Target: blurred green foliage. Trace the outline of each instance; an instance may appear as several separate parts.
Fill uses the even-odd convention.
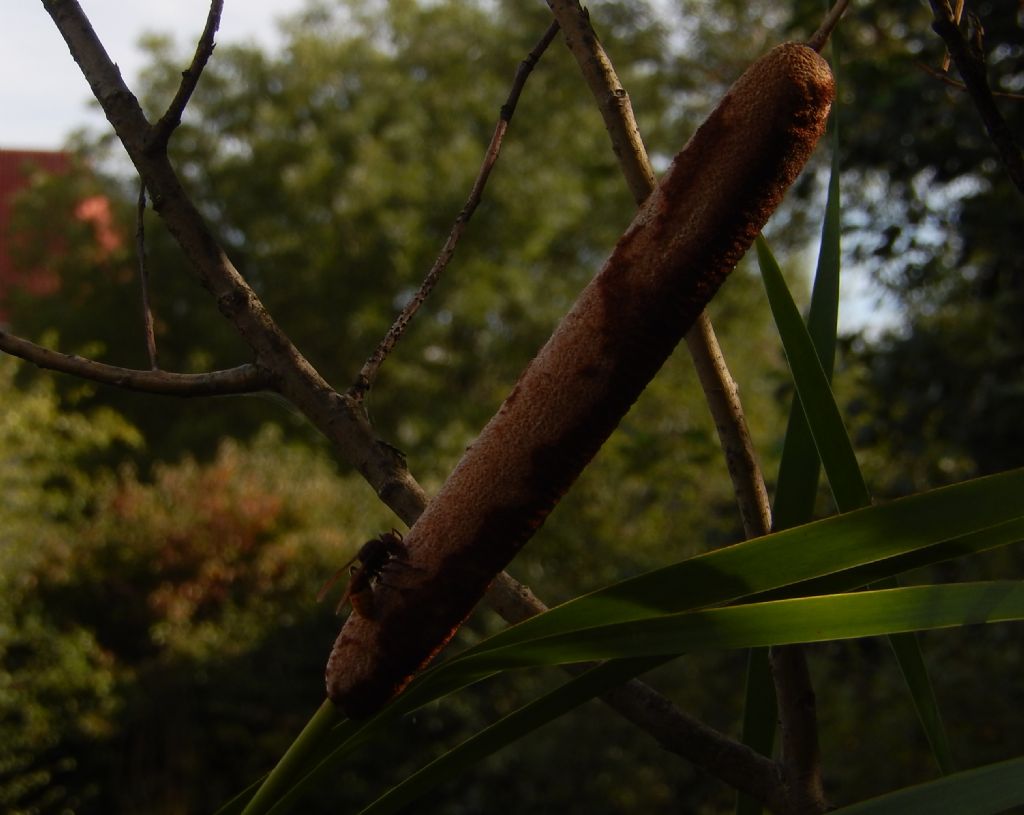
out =
[[[23,393],[11,388],[13,364],[5,359],[0,364],[7,399],[0,429],[4,462],[2,524],[0,585],[0,804],[6,812],[195,811],[210,795],[190,783],[201,769],[230,764],[231,771],[208,777],[220,796],[227,796],[242,781],[237,768],[255,776],[294,726],[322,695],[321,662],[337,624],[329,608],[315,605],[315,589],[386,516],[362,482],[338,477],[328,459],[283,441],[279,431],[269,426],[245,447],[225,440],[207,465],[189,459],[155,468],[152,478],[142,483],[131,466],[115,472],[80,462],[119,443],[139,444],[138,433],[104,409],[87,416],[60,409],[51,388],[39,385]]]
[[[15,812],[193,812],[211,808],[267,769],[322,698],[322,663],[337,625],[329,609],[312,603],[317,587],[367,538],[396,523],[361,481],[330,463],[322,444],[287,409],[258,398],[170,401],[27,371],[0,360],[0,486],[0,807]],[[544,4],[349,0],[316,3],[284,25],[281,49],[219,45],[171,148],[183,178],[232,258],[294,341],[336,386],[345,387],[428,269],[472,183],[514,70],[548,23]],[[836,387],[850,405],[874,491],[888,495],[1019,463],[1020,261],[1013,221],[1018,210],[965,99],[913,65],[942,58],[923,3],[897,10],[877,4],[855,9],[843,27],[844,207],[854,268],[884,281],[903,308],[901,327],[884,337],[852,337]],[[491,184],[448,273],[382,372],[368,405],[380,435],[407,451],[413,473],[434,490],[612,246],[635,210],[573,58],[556,40],[527,85]],[[740,536],[717,440],[687,361],[673,358],[511,571],[552,602]],[[83,170],[37,184],[23,196],[18,225],[26,265],[55,265],[63,285],[54,297],[15,296],[10,308],[14,331],[117,364],[144,368],[133,243],[136,182],[124,173],[109,135],[79,138]],[[594,21],[628,88],[649,150],[660,169],[751,58],[787,36],[804,36],[818,24],[819,4],[682,0],[658,7],[622,0],[594,4]],[[596,812],[722,812],[731,796],[614,718],[587,708],[546,728],[544,737],[498,757],[421,812],[545,811],[568,801]],[[892,660],[876,642],[815,649],[830,792],[843,801],[929,776],[930,767]],[[502,680],[406,723],[387,744],[376,744],[308,813],[354,805],[479,726],[530,698],[554,679],[543,674]],[[711,308],[768,476],[774,473],[790,390],[760,286],[741,267]],[[155,217],[147,216],[147,251],[162,366],[190,372],[237,364],[249,358]],[[936,680],[965,762],[1003,756],[1014,731],[1006,708],[1020,645],[997,641],[964,664],[959,640],[932,638],[943,667]],[[714,726],[736,731],[744,667],[742,655],[692,659],[658,670],[651,681]],[[812,167],[771,226],[774,246],[800,248],[818,228],[820,185]],[[1020,32],[1007,4],[982,5],[996,83],[1019,87]],[[137,90],[151,114],[160,111],[176,88],[188,49],[153,36],[151,65]],[[119,251],[98,253],[92,228],[70,216],[79,200],[97,192],[108,196],[125,239]],[[889,754],[876,749],[879,732],[865,729],[864,707],[887,734],[906,733]],[[987,708],[970,681],[972,670],[1001,678]],[[497,623],[485,611],[462,634],[470,640]]]
[[[873,474],[877,493],[900,494],[1024,464],[1024,438],[1018,418],[1024,408],[1020,374],[1024,351],[1024,260],[1017,249],[1022,197],[1010,181],[967,93],[936,76],[945,48],[930,29],[931,10],[926,2],[898,7],[876,3],[856,6],[841,33],[845,46],[841,100],[845,108],[842,164],[845,171],[844,213],[848,266],[880,283],[879,297],[898,318],[892,327],[848,340],[848,361],[860,383],[852,407],[860,443],[883,463]],[[1019,9],[1013,4],[981,0],[966,7],[964,30],[981,28],[990,86],[998,94],[1018,93],[1024,85],[1024,32]],[[1019,98],[1003,95],[995,100],[1012,133],[1024,134],[1024,107]]]
[[[89,458],[111,447],[140,444],[139,434],[107,409],[85,416],[61,412],[51,384],[43,382],[23,392],[13,386],[16,363],[6,357],[0,360],[0,388],[5,396],[0,421],[0,493],[4,498],[0,513],[0,750],[0,808],[16,813],[27,800],[46,811],[54,811],[87,793],[80,789],[65,795],[53,783],[73,765],[72,751],[107,736],[117,705],[111,661],[88,628],[53,626],[49,608],[39,593],[40,577],[70,552],[78,523],[92,511],[92,498],[106,477],[88,465]]]

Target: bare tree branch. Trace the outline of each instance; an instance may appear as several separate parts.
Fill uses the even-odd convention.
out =
[[[203,285],[216,297],[219,308],[260,357],[275,364],[242,367],[260,375],[252,390],[273,389],[290,399],[337,448],[342,459],[354,465],[382,499],[407,525],[412,526],[427,504],[426,494],[411,475],[401,452],[377,437],[358,402],[331,389],[283,335],[209,233],[199,213],[189,201],[165,157],[147,156],[149,125],[76,0],[42,0],[54,22],[154,198],[155,207],[193,263]],[[180,382],[181,375],[127,370],[98,364],[89,369],[77,358],[36,348],[33,344],[3,332],[0,349],[44,367],[115,384]],[[524,618],[546,608],[527,601],[534,594],[505,574],[495,581],[507,589],[499,606],[506,618]],[[244,392],[227,387],[215,393]],[[160,182],[149,186],[150,178]]]
[[[816,711],[816,699],[807,664],[804,647],[800,646],[773,646],[769,651],[776,692],[782,747],[781,768],[790,810],[801,815],[809,815],[825,812],[828,808],[824,793]]]
[[[269,389],[273,380],[267,372],[254,364],[245,364],[235,368],[199,374],[184,374],[153,370],[148,371],[118,367],[74,355],[69,355],[43,347],[0,329],[0,351],[30,362],[39,367],[130,390],[183,397],[194,397],[250,393]]]
[[[982,120],[983,124],[1003,163],[1012,182],[1020,192],[1024,194],[1024,159],[1019,142],[999,111],[988,83],[985,59],[980,44],[969,44],[957,25],[956,15],[947,0],[929,0],[934,16],[932,28],[945,42],[947,49]]]
[[[204,29],[201,35],[191,65],[182,73],[182,80],[176,93],[166,112],[154,126],[150,136],[150,149],[159,150],[164,149],[171,135],[180,123],[186,106],[215,47],[214,38],[219,25],[223,8],[223,0],[212,0]]]
[[[254,352],[256,365],[270,373],[272,388],[291,401],[333,444],[343,459],[355,465],[381,498],[408,523],[412,523],[426,504],[425,494],[409,473],[402,456],[376,436],[359,401],[336,392],[309,363],[279,327],[221,248],[185,191],[163,150],[151,150],[151,128],[136,98],[124,82],[76,0],[43,0],[43,5],[50,14],[146,186],[156,210],[185,253],[203,286],[212,294],[222,314],[227,318]]]
[[[596,102],[611,140],[613,149],[634,199],[638,205],[643,203],[656,186],[657,180],[641,137],[628,94],[621,84],[609,58],[590,23],[589,13],[581,7],[577,0],[546,0],[554,17],[561,27],[567,46],[579,64],[585,80]]]
[[[727,737],[700,721],[680,710],[664,697],[636,679],[604,695],[602,700],[630,721],[638,723],[654,737],[664,749],[677,754],[741,792],[759,800],[773,812],[784,813],[791,811],[785,788],[781,781],[776,763],[746,746]]]
[[[704,312],[685,338],[703,392],[710,409],[730,476],[745,536],[751,539],[771,532],[771,505],[739,395],[739,389],[728,368],[709,317]]]
[[[964,6],[964,0],[956,0],[956,4],[953,10],[953,19],[957,26],[959,26],[961,19]],[[941,71],[944,73],[948,71],[951,63],[951,56],[949,51],[947,48],[941,66]]]
[[[947,74],[924,63],[919,61],[915,63],[922,71],[927,73],[934,78],[940,80],[945,84],[958,90],[966,92],[967,88],[963,82],[955,80]],[[993,98],[1004,98],[1019,101],[1024,101],[1024,94],[1004,91],[992,91]]]
[[[394,347],[452,259],[459,240],[479,204],[490,174],[498,159],[502,143],[523,88],[531,72],[557,33],[559,25],[554,21],[534,48],[517,68],[509,94],[501,109],[499,118],[478,174],[465,204],[457,216],[442,250],[416,293],[405,306],[373,353],[364,364],[350,393],[360,400],[373,385],[381,365]]]
[[[319,376],[279,330],[206,229],[201,217],[187,198],[165,158],[149,156],[145,148],[149,127],[137,102],[103,48],[76,0],[44,0],[44,6],[52,17],[152,194],[158,211],[193,263],[204,286],[215,296],[222,312],[257,353],[257,357],[273,364],[258,365],[267,377],[264,385],[289,398],[336,447],[343,459],[354,464],[382,499],[407,525],[412,526],[427,504],[426,494],[408,471],[403,454],[377,437],[357,401],[334,392]],[[502,604],[504,615],[522,618],[545,608],[526,601],[534,596],[528,589],[505,575],[496,582],[515,589],[506,592]],[[69,366],[63,355],[28,354],[31,348],[7,335],[7,351],[38,363],[41,359],[60,370],[80,374],[80,366]],[[150,373],[138,372],[140,378],[152,377]],[[113,382],[123,376],[118,368]]]

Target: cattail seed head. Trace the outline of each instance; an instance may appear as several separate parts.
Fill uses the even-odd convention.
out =
[[[351,717],[365,716],[382,705],[443,647],[482,596],[491,580],[518,552],[604,442],[745,253],[806,162],[824,129],[835,88],[827,63],[812,48],[791,43],[777,47],[752,65],[737,81],[677,157],[599,272],[532,362],[405,539],[410,565],[376,596],[374,619],[351,616],[337,639],[327,665],[327,694]]]

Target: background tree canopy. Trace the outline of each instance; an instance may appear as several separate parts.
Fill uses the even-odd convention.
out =
[[[337,626],[329,608],[314,604],[315,589],[364,540],[395,524],[362,481],[331,464],[321,442],[278,403],[250,397],[172,403],[19,370],[0,359],[3,390],[0,627],[0,806],[12,812],[195,812],[229,796],[266,770],[322,698],[321,665]],[[236,265],[298,346],[334,386],[346,386],[430,266],[470,187],[513,72],[549,22],[545,5],[514,2],[320,1],[283,25],[279,50],[218,46],[172,145],[172,158]],[[845,343],[836,389],[851,415],[865,470],[878,494],[892,496],[1024,464],[1021,432],[1024,287],[1018,241],[1021,206],[964,94],[924,70],[943,58],[926,3],[856,7],[840,26],[839,98],[847,268],[873,279],[898,320],[880,330],[869,318]],[[376,426],[408,455],[429,492],[437,487],[614,244],[635,210],[572,56],[555,43],[529,82],[484,201],[440,286],[386,365],[368,404]],[[512,569],[551,602],[742,537],[714,431],[687,360],[676,355]],[[648,149],[661,169],[750,60],[783,39],[807,37],[821,16],[820,3],[618,1],[593,4],[593,19],[632,99]],[[68,232],[70,210],[88,192],[108,195],[125,237],[133,235],[137,180],[124,170],[111,136],[78,135],[79,172],[39,181],[20,201],[26,266],[57,265],[62,287],[53,296],[12,295],[11,330],[118,364],[147,368],[137,316],[133,245],[98,254],[90,229]],[[506,751],[423,812],[539,811],[567,799],[594,812],[724,811],[731,795],[614,719],[584,713],[565,717],[523,748]],[[838,800],[855,800],[926,776],[931,770],[895,668],[874,641],[823,646],[814,653],[827,752],[844,755],[827,781]],[[927,639],[949,727],[972,764],[1020,751],[1021,705],[1007,706],[1021,649],[1006,631]],[[760,284],[742,265],[711,308],[767,473],[774,474],[791,392]],[[162,364],[183,372],[236,365],[248,358],[166,232],[147,215],[147,251]],[[531,674],[415,718],[305,812],[364,802],[379,786],[379,765],[397,776],[432,753],[528,699],[553,678]],[[688,658],[657,671],[651,681],[716,727],[736,729],[742,692],[743,656]],[[1024,86],[1024,27],[1011,3],[978,3],[993,88],[1016,93]],[[800,261],[819,227],[825,160],[819,155],[771,224],[773,242]],[[154,35],[139,95],[156,114],[174,92],[187,57],[179,44]],[[973,564],[979,574],[1020,571],[1019,549]],[[888,727],[892,748],[884,754],[863,730],[863,708]],[[1001,105],[1015,133],[1024,132],[1024,106],[1018,98]],[[462,635],[468,642],[497,625],[482,611]],[[987,700],[969,690],[972,671],[997,688]]]

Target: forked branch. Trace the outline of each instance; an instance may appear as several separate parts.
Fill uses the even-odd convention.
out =
[[[151,142],[148,149],[161,150],[165,148],[171,135],[180,123],[185,109],[200,79],[202,72],[213,52],[215,46],[214,39],[220,24],[223,7],[223,0],[212,0],[204,29],[201,35],[191,64],[182,74],[182,80],[175,95],[164,114],[153,127],[150,137]]]

